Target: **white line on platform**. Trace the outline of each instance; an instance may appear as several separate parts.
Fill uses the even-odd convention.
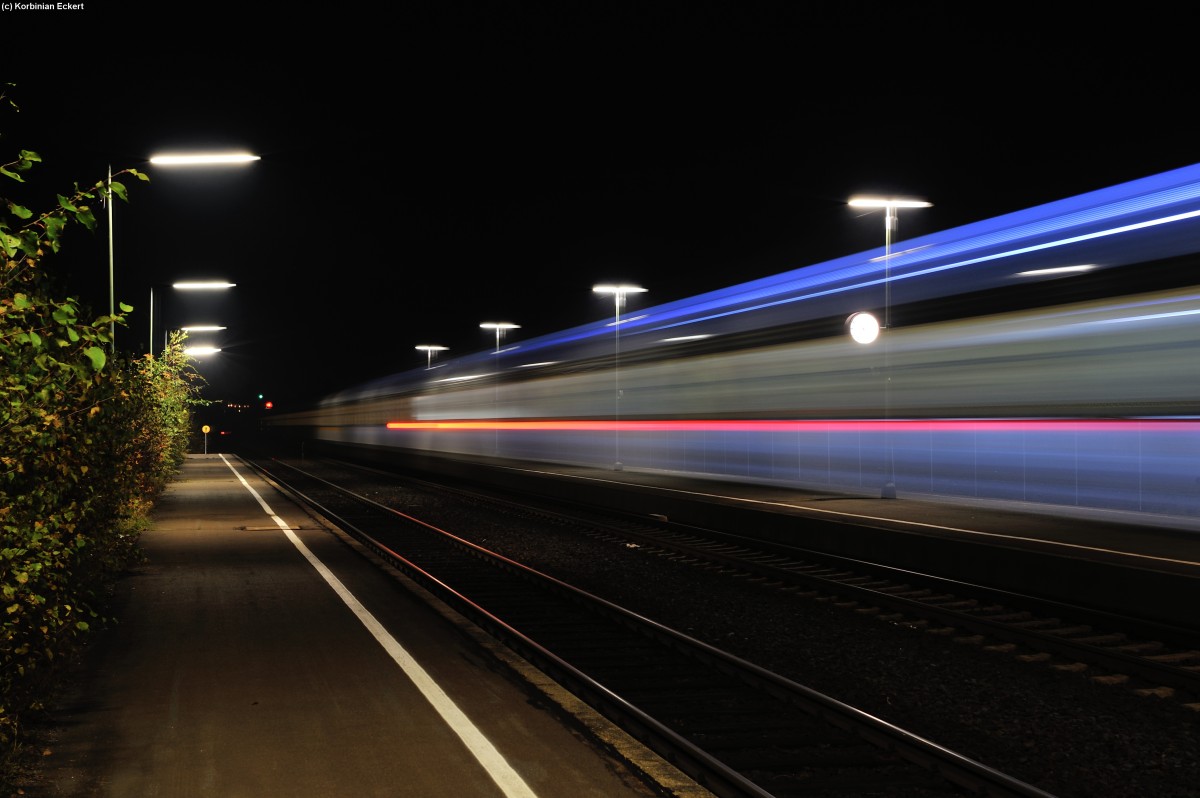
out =
[[[283,520],[279,518],[265,501],[222,453],[221,458],[264,510],[379,642],[451,728],[462,740],[506,796],[513,798],[536,798],[536,793],[530,788],[479,730],[403,647],[387,631],[324,564],[308,549]]]

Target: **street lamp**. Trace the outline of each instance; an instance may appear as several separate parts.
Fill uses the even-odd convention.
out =
[[[494,354],[495,366],[494,401],[494,414],[498,416],[500,372],[499,366],[500,341],[504,332],[511,329],[518,329],[519,325],[507,322],[485,322],[480,324],[480,329],[491,329],[495,331],[495,347]],[[497,417],[497,425],[494,431],[494,453],[499,454],[498,425]]]
[[[847,203],[852,207],[885,209],[884,310],[882,329],[885,333],[883,337],[884,367],[884,412],[887,470],[886,480],[880,498],[896,498],[894,454],[887,423],[890,419],[890,373],[889,350],[890,312],[890,259],[893,236],[898,223],[897,211],[901,208],[930,208],[933,204],[927,201],[897,198],[864,196],[851,198]],[[852,335],[857,331],[856,340],[875,339],[870,333],[870,322],[865,319],[851,316]]]
[[[213,325],[191,325],[178,328],[181,332],[187,333],[200,332],[215,332],[224,330],[228,327]],[[168,342],[168,333],[164,330],[164,348]]]
[[[161,155],[151,157],[148,163],[165,166],[214,166],[247,163],[260,160],[260,156],[244,153],[216,153],[204,154],[195,154]],[[110,317],[115,315],[115,294],[114,283],[115,269],[112,190],[113,185],[111,164],[108,164],[104,198],[106,210],[108,261],[109,313]],[[110,349],[115,352],[115,320],[110,325]]]
[[[505,322],[485,322],[480,324],[480,328],[485,329],[491,329],[495,331],[495,353],[499,354],[499,347],[501,338],[504,332],[511,329],[518,329],[521,325]]]
[[[427,355],[427,371],[431,368],[432,357],[435,352],[446,351],[449,347],[438,345],[419,345],[414,348],[420,351],[425,351]]]
[[[620,457],[620,402],[621,396],[619,367],[620,349],[620,313],[629,293],[645,293],[648,289],[638,286],[626,284],[601,284],[593,287],[593,292],[600,294],[609,294],[613,295],[615,312],[614,321],[614,421],[615,445],[615,461],[614,470],[622,470],[623,466]]]
[[[874,208],[885,208],[885,274],[884,278],[885,294],[883,329],[887,330],[890,322],[890,258],[893,235],[898,223],[897,210],[901,208],[925,208],[932,207],[932,203],[926,201],[894,198],[872,197],[853,197],[847,202],[851,207]]]
[[[173,283],[171,287],[177,290],[199,291],[222,290],[235,287],[234,283],[215,281],[186,281]],[[154,322],[154,290],[155,284],[151,284],[149,299],[149,329],[148,352],[153,356]],[[223,327],[215,328],[208,329],[224,329]],[[184,328],[200,330],[200,328]]]
[[[156,155],[150,158],[149,162],[156,165],[177,166],[203,166],[244,164],[260,160],[260,156],[247,153],[194,153],[188,154]]]

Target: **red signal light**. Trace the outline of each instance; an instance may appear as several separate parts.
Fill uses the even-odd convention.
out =
[[[273,408],[273,402],[271,401],[266,401],[264,404],[265,409],[269,409],[268,410]]]

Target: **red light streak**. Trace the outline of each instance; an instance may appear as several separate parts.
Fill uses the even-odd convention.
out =
[[[1093,432],[1142,429],[1153,427],[1180,433],[1200,433],[1200,419],[1148,418],[1119,418],[1115,419],[933,419],[799,420],[670,420],[499,420],[392,421],[385,425],[389,430],[459,431],[484,430],[601,432],[618,430],[624,432],[772,432],[820,433],[904,432]]]

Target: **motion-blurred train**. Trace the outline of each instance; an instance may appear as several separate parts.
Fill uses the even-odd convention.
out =
[[[845,495],[1020,502],[1048,512],[1127,511],[1200,522],[1200,164],[1033,208],[663,305],[641,308],[616,300],[607,319],[529,340],[498,343],[494,350],[449,359],[344,390],[308,411],[275,417],[272,425],[300,426],[323,446],[532,461],[756,482]],[[874,343],[859,343],[849,335],[848,321],[866,311],[884,323]]]

